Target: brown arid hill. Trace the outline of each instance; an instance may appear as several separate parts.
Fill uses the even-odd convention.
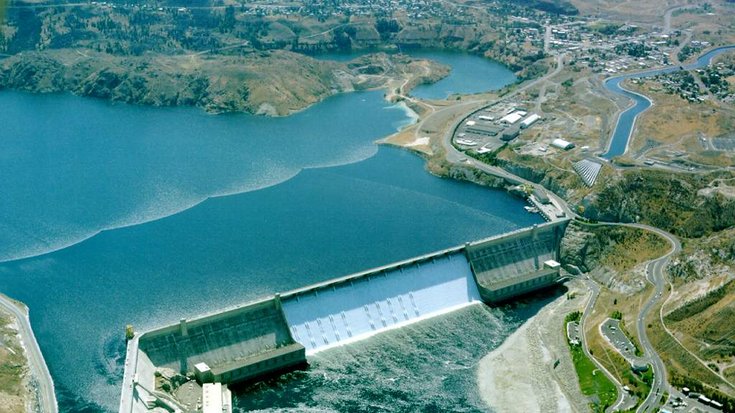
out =
[[[24,52],[0,61],[0,88],[46,93],[57,92],[69,92],[79,95],[153,106],[197,106],[214,113],[229,112],[244,112],[275,116],[284,116],[303,109],[336,93],[384,87],[393,79],[411,79],[410,84],[433,82],[447,75],[449,68],[436,63],[401,55],[371,54],[349,62],[321,61],[301,54],[280,50],[255,52],[241,56],[228,56],[203,54],[168,56],[157,54],[137,56],[117,56],[94,51],[61,49],[38,52]]]

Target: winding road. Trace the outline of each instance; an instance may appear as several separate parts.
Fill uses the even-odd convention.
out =
[[[671,245],[671,249],[663,256],[648,262],[646,269],[648,281],[654,285],[654,292],[644,304],[636,320],[636,327],[643,351],[653,368],[654,378],[650,392],[636,410],[640,413],[653,412],[659,407],[661,395],[665,392],[670,392],[670,387],[666,379],[666,369],[662,360],[651,344],[646,332],[646,319],[648,315],[661,299],[667,284],[664,271],[672,256],[681,251],[680,241],[673,235],[665,231],[648,225],[633,223],[600,223],[596,225],[624,226],[654,232],[668,241]],[[465,163],[485,172],[504,179],[515,184],[530,184],[537,188],[542,187],[495,166],[488,165],[476,159],[469,158],[452,145],[452,138],[457,125],[465,120],[470,114],[463,117],[445,132],[441,143],[445,151],[445,157],[448,162],[455,164]],[[621,384],[593,357],[589,353],[585,345],[585,352],[616,385],[619,395],[613,406],[607,410],[611,411],[621,408],[627,408],[631,398],[626,398]],[[527,84],[502,98],[503,101],[557,74],[562,68],[562,56],[557,56],[558,63],[556,70],[541,78]],[[560,196],[544,188],[546,192],[565,213],[570,218],[578,219],[579,217]],[[593,294],[585,309],[582,324],[593,307],[599,290],[598,285],[591,281],[587,285]]]
[[[0,295],[0,306],[13,315],[18,321],[18,331],[23,341],[27,356],[30,370],[37,380],[40,408],[42,413],[58,413],[57,402],[55,396],[53,381],[31,327],[27,310],[21,310],[18,306],[5,296]]]
[[[665,35],[671,33],[671,25],[672,13],[676,11],[691,8],[696,8],[696,5],[685,5],[681,6],[675,6],[670,8],[665,11],[664,18],[664,26],[663,31]]]
[[[664,294],[664,290],[668,284],[665,275],[665,269],[673,255],[681,252],[681,244],[677,237],[667,232],[651,226],[636,224],[629,224],[629,226],[640,228],[655,233],[664,238],[671,244],[671,249],[663,256],[648,263],[646,270],[647,279],[654,285],[654,293],[644,305],[636,321],[637,331],[644,353],[653,366],[654,378],[649,395],[639,407],[637,412],[653,412],[658,408],[661,395],[665,392],[670,392],[668,383],[666,379],[666,369],[661,358],[653,347],[647,335],[646,328],[646,317],[661,299]]]
[[[670,387],[666,379],[666,369],[662,360],[648,338],[646,328],[646,320],[648,315],[661,299],[668,284],[665,275],[665,269],[672,256],[681,251],[681,243],[676,236],[660,229],[645,224],[627,223],[598,223],[602,226],[622,226],[640,229],[655,233],[668,241],[671,245],[671,249],[664,255],[648,262],[646,266],[646,278],[654,287],[653,293],[644,304],[636,320],[636,329],[645,357],[652,366],[654,375],[650,392],[640,405],[636,411],[640,413],[653,412],[660,406],[660,398],[666,392],[670,392]]]

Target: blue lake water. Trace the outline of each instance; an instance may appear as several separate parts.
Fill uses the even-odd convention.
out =
[[[470,54],[446,51],[427,51],[419,50],[407,52],[412,56],[430,59],[451,66],[452,70],[448,76],[435,83],[417,86],[411,92],[412,96],[428,99],[444,99],[454,94],[470,94],[498,90],[517,81],[516,75],[505,66],[495,61],[482,57]]]
[[[431,176],[423,170],[423,159],[402,150],[376,147],[372,142],[410,121],[403,111],[382,101],[382,92],[342,94],[291,117],[277,119],[242,115],[210,116],[196,109],[135,107],[64,95],[41,96],[3,91],[0,95],[0,177],[0,279],[0,290],[30,306],[32,324],[53,376],[62,412],[115,411],[118,402],[124,350],[123,329],[127,322],[142,330],[263,296],[540,222],[538,216],[525,213],[522,202],[502,192]],[[418,387],[404,390],[403,406],[452,406],[457,412],[483,409],[473,388],[473,365],[489,349],[499,344],[524,316],[520,313],[478,307],[361,344],[324,353],[303,376],[287,376],[282,382],[260,385],[237,396],[241,409],[308,406],[340,410],[340,402],[330,396],[362,389],[365,395],[382,392],[390,400],[390,377],[404,377]],[[371,365],[375,360],[350,353],[375,354],[385,350],[387,365]],[[411,351],[405,340],[413,341],[416,349],[408,364],[398,363],[401,353]],[[354,377],[348,388],[330,380],[333,375]],[[459,367],[448,358],[460,352],[466,360]],[[437,379],[423,380],[427,368],[440,374]],[[439,344],[455,342],[452,352]],[[427,390],[439,395],[425,400]],[[459,326],[452,317],[468,320]],[[385,372],[379,383],[373,376]],[[369,403],[355,409],[370,410]]]
[[[415,57],[433,60],[451,66],[451,71],[448,76],[434,83],[417,86],[409,93],[413,96],[426,99],[444,99],[454,94],[471,94],[498,90],[517,81],[515,74],[505,66],[496,61],[472,54],[453,51],[449,51],[418,49],[406,49],[401,52]],[[370,53],[370,50],[350,53],[324,53],[312,56],[319,59],[342,61],[348,61],[365,54]]]
[[[617,76],[607,79],[604,84],[606,88],[612,92],[626,97],[632,100],[633,104],[619,115],[615,128],[612,132],[608,149],[601,157],[609,159],[622,155],[626,152],[638,116],[651,107],[651,101],[646,97],[642,95],[628,90],[622,87],[621,83],[627,79],[647,77],[677,72],[683,70],[694,70],[709,65],[715,57],[725,52],[735,50],[735,45],[716,48],[700,56],[694,63],[683,66],[672,66]]]

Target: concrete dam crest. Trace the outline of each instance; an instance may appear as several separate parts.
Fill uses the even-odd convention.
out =
[[[190,385],[195,393],[211,383],[234,384],[306,365],[308,355],[369,337],[376,334],[481,302],[493,304],[557,283],[560,279],[559,246],[569,220],[560,220],[523,229],[287,292],[218,313],[133,335],[128,344],[119,412],[149,412],[156,409],[173,412],[200,411],[183,401],[186,397],[162,387],[161,380],[180,375],[195,379],[198,387]]]

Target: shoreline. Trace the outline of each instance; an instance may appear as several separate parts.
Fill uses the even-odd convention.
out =
[[[5,295],[0,292],[0,314],[5,314],[11,319],[10,324],[16,332],[19,346],[23,349],[26,370],[20,378],[20,382],[26,391],[25,395],[24,406],[29,407],[34,411],[42,413],[56,413],[58,408],[53,381],[42,353],[39,347],[30,323],[29,310],[27,306]]]
[[[587,400],[581,393],[563,332],[563,320],[565,315],[575,309],[582,302],[584,297],[579,297],[569,301],[563,294],[544,307],[515,331],[498,347],[482,358],[478,364],[476,379],[481,399],[494,411],[500,412],[513,411],[536,412],[580,412],[587,411]],[[570,289],[584,291],[573,282],[566,284]]]
[[[384,90],[387,97],[398,84],[433,83],[446,77],[451,69],[435,60],[399,53],[392,56],[382,52],[361,55],[348,62],[315,59],[307,55],[279,49],[245,57],[221,56],[217,59],[198,59],[192,63],[182,62],[179,57],[166,55],[122,56],[90,51],[83,54],[84,60],[72,53],[76,49],[55,49],[51,51],[22,52],[1,60],[0,90],[27,92],[36,94],[67,93],[81,97],[90,97],[113,103],[117,102],[150,107],[193,107],[213,115],[242,113],[255,116],[286,117],[296,114],[341,93]],[[278,66],[285,74],[260,77],[262,67]],[[25,68],[32,68],[38,75],[31,79],[21,76]],[[146,65],[148,70],[140,73],[130,71],[129,65]],[[295,74],[291,67],[303,68],[307,73]],[[293,80],[298,84],[297,89],[288,86]],[[172,87],[179,92],[171,93]]]

